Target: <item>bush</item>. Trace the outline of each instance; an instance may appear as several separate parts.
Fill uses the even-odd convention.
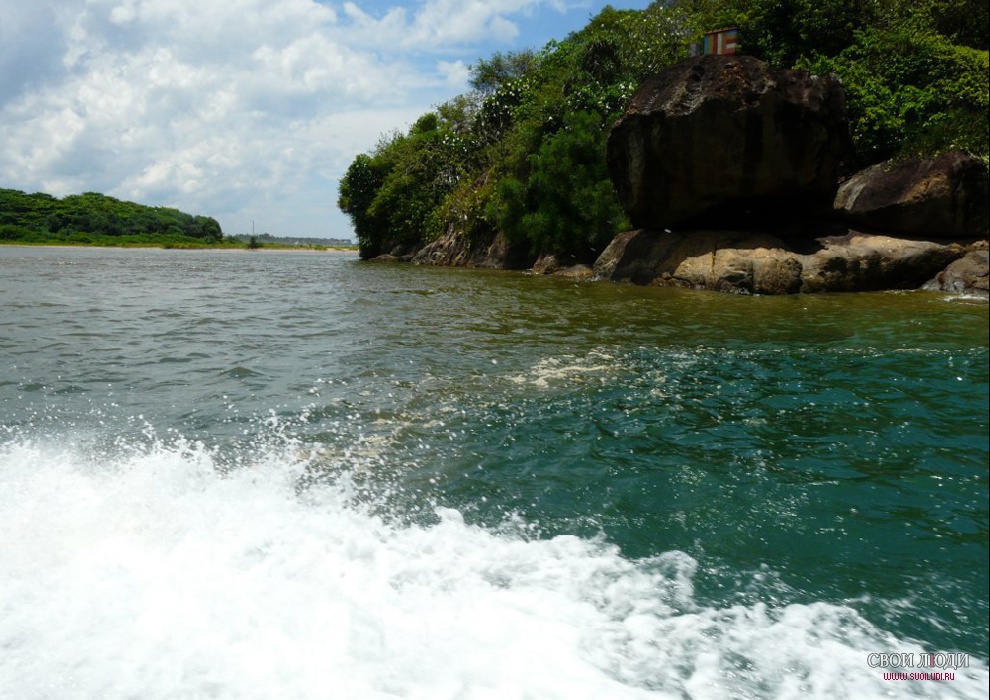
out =
[[[985,157],[990,149],[988,142],[988,56],[986,52],[950,44],[944,37],[909,24],[890,30],[872,28],[857,32],[853,44],[834,58],[819,57],[805,62],[805,67],[816,73],[835,73],[841,78],[847,93],[850,116],[854,124],[854,141],[860,158],[865,164],[905,155],[932,155],[948,149],[959,148]]]
[[[592,112],[577,112],[567,116],[561,129],[544,140],[537,152],[528,158],[529,172],[525,180],[509,176],[499,184],[494,216],[498,225],[514,242],[526,242],[535,255],[550,253],[590,262],[600,253],[617,232],[629,226],[610,180],[605,163],[606,134],[599,114]]]

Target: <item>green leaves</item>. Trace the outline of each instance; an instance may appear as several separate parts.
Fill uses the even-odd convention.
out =
[[[224,237],[219,222],[210,217],[189,215],[173,208],[161,207],[150,207],[117,199],[93,192],[68,196],[60,200],[43,193],[28,194],[15,190],[0,190],[0,225],[6,225],[3,239],[37,243],[50,242],[119,244],[148,244],[187,242],[219,243]]]
[[[500,182],[495,213],[498,226],[513,240],[527,242],[535,255],[550,253],[574,258],[582,262],[592,262],[617,232],[629,226],[611,183],[605,164],[605,133],[599,113],[583,111],[567,114],[561,129],[544,139],[538,150],[528,158],[529,172],[525,179],[510,176]]]
[[[405,135],[397,133],[381,141],[372,155],[360,155],[352,163],[340,184],[338,205],[351,219],[358,237],[360,254],[366,259],[399,249],[413,249],[439,236],[445,228],[443,205],[465,176],[477,167],[479,143],[469,131],[476,109],[466,101],[458,98],[421,117]]]
[[[864,165],[907,153],[933,153],[955,147],[988,156],[988,104],[986,2],[962,0],[664,0],[641,11],[604,9],[579,31],[538,51],[497,54],[472,66],[471,91],[421,117],[406,134],[387,135],[372,153],[357,157],[341,183],[339,205],[352,218],[365,258],[398,248],[415,248],[450,230],[473,241],[499,233],[531,256],[547,253],[589,260],[627,224],[605,170],[604,146],[608,132],[643,79],[688,56],[689,46],[707,31],[728,26],[740,27],[742,51],[781,67],[801,67],[817,74],[837,73],[845,84],[857,151]]]
[[[888,28],[871,27],[855,33],[853,44],[832,59],[818,56],[802,65],[815,73],[837,73],[846,89],[850,114],[854,124],[854,141],[862,162],[871,163],[902,155],[931,155],[953,148],[960,148],[985,157],[990,149],[988,142],[988,52],[951,44],[946,38],[927,29],[911,18]]]
[[[496,53],[488,59],[481,59],[471,67],[470,84],[475,91],[487,95],[493,93],[508,82],[524,77],[534,71],[539,62],[539,56],[531,50],[525,50],[520,52]]]

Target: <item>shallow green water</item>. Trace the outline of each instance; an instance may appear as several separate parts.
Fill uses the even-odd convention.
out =
[[[0,484],[5,490],[0,526],[21,532],[57,511],[65,523],[0,547],[0,604],[20,611],[16,622],[0,624],[0,646],[18,651],[0,672],[25,697],[48,697],[30,685],[28,669],[97,668],[65,678],[94,698],[121,669],[78,650],[97,627],[103,646],[135,648],[126,620],[112,612],[112,591],[152,585],[135,573],[133,556],[94,560],[91,551],[124,541],[160,553],[160,568],[188,567],[189,575],[160,593],[174,605],[178,590],[207,601],[208,580],[225,576],[253,602],[260,563],[188,565],[185,546],[261,551],[267,592],[302,586],[312,605],[343,606],[352,644],[334,647],[360,682],[341,697],[500,697],[581,697],[559,679],[594,674],[587,697],[976,697],[985,696],[988,639],[988,316],[986,302],[922,293],[757,298],[565,281],[519,274],[364,264],[344,254],[70,250],[0,248]],[[969,681],[885,683],[868,653],[970,653]],[[346,558],[337,571],[442,598],[387,608],[330,590],[316,572],[331,554]],[[59,581],[106,571],[118,571],[87,590],[84,613],[52,642],[62,607],[30,592],[37,577]],[[387,632],[473,601],[495,619],[444,622],[439,638],[468,640],[452,648]],[[145,510],[173,513],[191,492],[206,499],[203,512],[254,513],[251,527],[207,525],[182,510],[166,529],[154,517],[133,530]],[[216,659],[165,684],[177,695],[202,692],[207,676],[215,697],[254,697],[217,672]],[[566,672],[543,675],[527,665],[490,679],[464,647],[488,657],[487,669],[510,663],[527,638]],[[257,696],[321,697],[307,665],[288,681],[274,671],[256,683]],[[141,664],[179,663],[184,628],[163,622],[158,637]],[[296,611],[285,603],[228,645],[264,646]],[[66,529],[96,533],[57,562],[37,563],[33,551],[60,550]],[[434,675],[388,664],[418,648],[445,661]],[[328,510],[356,517],[353,538],[327,545]],[[294,630],[284,637],[287,650],[330,644],[319,632]],[[97,507],[80,503],[57,484],[81,478]],[[376,550],[402,537],[438,537],[450,529],[450,540]],[[203,623],[204,634],[233,627],[235,611]],[[352,551],[367,531],[378,532],[373,556]],[[380,644],[353,644],[365,628],[385,631]],[[222,490],[247,475],[259,482],[232,496]],[[53,582],[54,599],[80,592]],[[519,613],[518,625],[502,630],[498,622]],[[501,608],[506,594],[529,596]]]

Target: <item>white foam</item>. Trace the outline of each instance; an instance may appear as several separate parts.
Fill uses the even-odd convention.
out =
[[[297,495],[295,486],[304,466],[292,450],[275,449],[254,456],[254,466],[218,476],[210,450],[196,445],[157,446],[112,459],[92,460],[75,448],[63,450],[16,441],[0,447],[0,696],[28,700],[44,698],[371,698],[473,699],[772,698],[986,697],[987,669],[981,661],[951,683],[889,683],[865,662],[869,652],[922,650],[873,628],[851,609],[822,603],[774,609],[762,605],[706,608],[695,605],[692,586],[696,562],[678,551],[647,561],[630,561],[605,543],[567,536],[532,541],[512,531],[496,532],[467,524],[457,511],[441,510],[432,526],[395,525],[353,505],[346,481]]]
[[[571,384],[575,382],[586,381],[595,376],[603,380],[616,370],[616,358],[602,350],[593,350],[583,357],[567,355],[544,358],[538,362],[527,372],[509,376],[508,380],[516,384],[526,384],[543,388],[558,384]]]

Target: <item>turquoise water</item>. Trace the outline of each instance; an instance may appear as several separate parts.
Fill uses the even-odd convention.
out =
[[[566,281],[519,274],[365,264],[342,254],[77,250],[0,248],[0,632],[0,687],[14,697],[583,698],[988,697],[988,315],[985,301],[925,293],[758,298]],[[869,654],[968,653],[951,680],[888,681]]]

